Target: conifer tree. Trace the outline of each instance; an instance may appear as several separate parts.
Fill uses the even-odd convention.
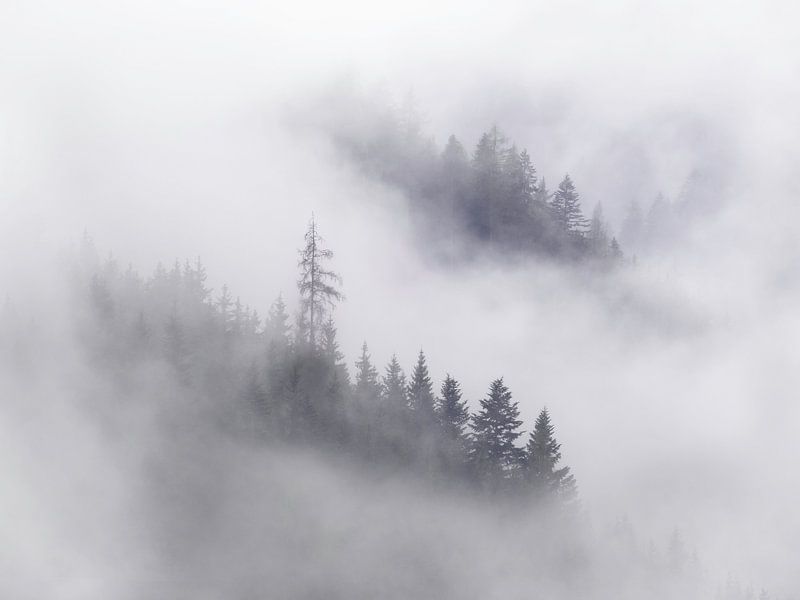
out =
[[[610,251],[611,258],[616,262],[620,262],[623,258],[623,253],[619,243],[616,238],[613,236],[609,247]]]
[[[308,341],[313,348],[316,344],[316,334],[327,310],[343,299],[342,293],[337,289],[336,284],[341,285],[341,277],[333,271],[326,268],[324,263],[333,257],[333,252],[323,246],[323,240],[318,232],[315,219],[312,215],[305,237],[305,247],[299,251],[300,258],[298,262],[301,272],[297,285],[301,298],[301,315],[307,319],[308,335]]]
[[[579,195],[568,173],[559,185],[558,189],[553,196],[551,205],[554,216],[561,230],[572,235],[583,235],[586,229],[587,223],[581,208]]]
[[[443,451],[445,464],[451,468],[457,469],[465,463],[467,450],[467,439],[466,430],[469,420],[469,413],[466,402],[462,399],[462,395],[459,383],[453,378],[448,373],[440,389],[440,396],[437,402],[437,416],[443,438]]]
[[[380,387],[378,381],[378,374],[376,368],[373,366],[366,341],[362,345],[362,350],[360,358],[355,363],[356,368],[355,383],[355,392],[364,398],[372,400],[376,399],[380,393]]]
[[[233,301],[228,287],[225,283],[221,289],[220,295],[216,302],[216,306],[218,310],[222,331],[227,334],[231,332],[233,316],[231,308],[233,304]]]
[[[381,426],[386,445],[385,450],[386,457],[392,462],[407,463],[411,454],[412,416],[408,401],[407,390],[407,381],[396,355],[392,355],[391,359],[385,369],[381,384]]]
[[[346,378],[347,374],[346,366],[343,362],[344,358],[344,354],[340,351],[337,336],[337,330],[332,317],[329,317],[322,329],[322,337],[320,346],[320,350],[323,357],[331,367],[342,371],[342,375]]]
[[[502,173],[501,167],[506,140],[495,125],[490,131],[483,134],[477,144],[472,163],[474,178],[473,190],[475,195],[470,209],[469,221],[478,237],[493,242],[496,230],[499,208],[503,196]]]
[[[407,394],[410,408],[412,409],[416,422],[419,427],[428,427],[435,422],[435,402],[432,384],[429,374],[424,353],[421,349],[408,386]]]
[[[501,377],[492,382],[487,397],[480,401],[480,411],[472,417],[472,427],[469,459],[473,470],[480,481],[491,489],[502,487],[511,479],[523,456],[522,450],[516,447],[515,442],[522,433],[520,429],[522,422],[519,418],[518,404],[513,401],[511,392],[505,385]]]
[[[273,303],[268,312],[264,328],[264,335],[268,344],[277,344],[282,350],[289,346],[289,337],[290,327],[288,322],[290,318],[281,294],[279,295]]]
[[[538,416],[528,441],[525,451],[524,475],[535,496],[541,499],[557,499],[565,503],[574,501],[577,494],[576,483],[568,467],[556,468],[561,459],[560,445],[554,437],[554,427],[551,422],[548,410],[544,408]]]
[[[406,377],[402,369],[396,356],[393,354],[390,361],[385,370],[385,374],[382,380],[382,395],[386,406],[389,411],[400,413],[404,413],[408,407],[408,400],[406,384]]]
[[[459,383],[448,374],[442,384],[437,404],[437,417],[446,440],[462,443],[465,439],[466,430],[469,420],[469,413],[466,402],[463,398]]]
[[[373,366],[366,342],[363,342],[361,355],[355,364],[356,369],[353,390],[353,399],[356,412],[354,419],[360,428],[359,437],[363,448],[368,455],[374,455],[378,450],[378,433],[380,414],[380,394],[381,390],[378,380],[377,369]]]

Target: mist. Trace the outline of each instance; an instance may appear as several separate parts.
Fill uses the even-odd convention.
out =
[[[6,3],[0,4],[0,290],[7,301],[0,409],[4,594],[20,598],[197,597],[219,598],[410,597],[675,597],[688,594],[683,577],[638,572],[629,564],[651,544],[662,557],[676,528],[703,574],[697,597],[721,597],[728,580],[781,599],[799,595],[800,519],[797,515],[798,390],[798,160],[796,148],[799,55],[790,3],[558,3],[410,3],[394,7],[348,3],[126,3]],[[493,379],[503,377],[519,405],[525,438],[545,405],[553,417],[564,460],[578,482],[581,516],[561,530],[536,510],[483,501],[459,488],[431,486],[408,473],[364,465],[327,449],[241,439],[221,425],[231,398],[184,389],[162,362],[150,357],[122,379],[87,345],[85,310],[69,276],[85,230],[100,255],[148,276],[158,264],[201,257],[215,299],[224,285],[264,317],[279,293],[297,314],[297,255],[312,212],[343,282],[344,299],[332,312],[351,377],[364,340],[380,374],[394,352],[408,375],[422,347],[437,392],[447,373],[457,378],[474,413]],[[471,155],[481,135],[495,124],[529,156],[553,190],[567,171],[576,183],[586,215],[601,201],[611,231],[619,235],[631,201],[649,205],[659,192],[676,203],[693,175],[706,177],[699,208],[675,238],[637,256],[623,245],[624,263],[610,271],[533,257],[486,253],[454,265],[430,259],[407,189],[372,174],[340,145],[341,139],[372,140],[376,115],[412,103],[419,113],[423,134],[439,152],[454,133]],[[636,553],[618,540],[629,523]]]

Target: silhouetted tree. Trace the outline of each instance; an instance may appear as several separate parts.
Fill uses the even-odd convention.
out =
[[[518,404],[512,400],[512,395],[500,377],[491,383],[488,395],[480,401],[480,411],[472,417],[471,429],[470,463],[480,482],[486,487],[493,490],[503,488],[512,477],[523,456],[523,451],[514,444],[521,434]]]
[[[554,427],[551,422],[548,410],[545,408],[540,412],[530,436],[525,450],[524,471],[524,477],[536,497],[547,500],[556,499],[568,504],[576,499],[577,490],[574,478],[570,473],[569,467],[556,468],[561,458],[560,445],[554,437]]]
[[[316,333],[327,309],[333,307],[335,303],[342,300],[343,296],[336,286],[341,284],[341,277],[333,271],[326,268],[324,264],[333,257],[333,252],[323,247],[323,241],[318,232],[315,219],[312,215],[305,237],[305,247],[299,251],[300,257],[298,262],[301,272],[298,282],[298,288],[301,298],[301,315],[307,316],[308,338],[309,342],[312,347],[316,345]]]
[[[580,203],[580,199],[573,182],[567,173],[552,198],[551,206],[557,222],[562,231],[575,236],[582,236],[585,232],[587,223],[582,211]]]

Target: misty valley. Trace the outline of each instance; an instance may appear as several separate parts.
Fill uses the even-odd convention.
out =
[[[799,5],[785,0],[727,3],[718,0],[428,1],[116,1],[0,0],[0,600],[800,600],[800,236],[800,78]]]

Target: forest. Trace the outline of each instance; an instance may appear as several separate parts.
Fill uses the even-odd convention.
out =
[[[91,238],[85,233],[69,267],[70,325],[89,364],[111,382],[120,398],[141,386],[144,379],[152,380],[177,412],[179,429],[201,427],[190,439],[207,432],[278,455],[308,450],[359,468],[380,480],[408,480],[435,493],[470,498],[488,517],[498,510],[523,524],[536,514],[548,524],[537,542],[550,550],[540,568],[553,585],[567,585],[569,572],[580,581],[596,581],[597,559],[589,556],[600,551],[626,567],[617,574],[634,590],[645,581],[659,589],[657,597],[707,597],[711,588],[718,600],[768,599],[730,577],[726,583],[708,579],[696,550],[676,528],[667,540],[646,543],[625,517],[590,536],[575,476],[563,462],[554,424],[546,406],[528,428],[521,420],[517,403],[500,373],[488,384],[485,396],[470,402],[463,397],[458,379],[447,371],[436,390],[423,349],[407,373],[394,355],[380,372],[365,343],[351,368],[338,346],[334,308],[345,299],[342,279],[333,266],[334,252],[327,247],[312,216],[298,255],[297,312],[291,316],[285,299],[279,295],[263,318],[224,285],[216,294],[208,287],[206,270],[200,259],[158,266],[147,279],[130,266],[122,269],[112,257],[102,261]],[[10,299],[2,312],[4,363],[22,373],[35,372],[37,336],[19,319]]]
[[[608,222],[599,199],[587,205],[570,173],[560,175],[556,186],[548,186],[547,179],[537,171],[531,153],[513,142],[496,124],[487,129],[470,151],[456,136],[451,134],[441,149],[423,127],[424,120],[411,97],[398,104],[355,98],[349,102],[358,107],[358,120],[351,122],[339,115],[326,128],[335,146],[368,176],[400,190],[407,200],[407,209],[424,252],[434,259],[452,264],[489,255],[505,261],[534,256],[562,263],[588,263],[595,269],[610,268],[623,262],[669,250],[680,242],[697,216],[712,211],[723,193],[723,184],[712,170],[695,169],[684,182],[674,200],[659,192],[652,198],[634,198],[626,204],[623,217],[615,228]]]
[[[84,337],[91,350],[107,367],[124,374],[134,363],[162,361],[187,390],[203,390],[231,408],[225,420],[239,434],[265,443],[276,442],[309,445],[348,455],[375,467],[407,470],[430,481],[463,485],[485,494],[524,497],[533,502],[577,509],[577,486],[568,466],[560,466],[561,452],[548,411],[544,406],[526,438],[516,401],[500,376],[492,381],[476,412],[471,412],[456,378],[446,373],[440,389],[434,390],[425,355],[422,349],[408,376],[394,355],[380,372],[365,342],[352,374],[338,345],[333,310],[342,299],[341,278],[329,265],[334,253],[327,248],[312,217],[299,258],[299,310],[293,319],[282,296],[277,298],[263,319],[224,286],[215,296],[207,286],[205,268],[200,261],[176,263],[168,270],[161,265],[145,280],[130,267],[121,271],[114,260],[100,262],[89,237],[82,238],[81,266],[75,270],[75,295],[84,305]]]

